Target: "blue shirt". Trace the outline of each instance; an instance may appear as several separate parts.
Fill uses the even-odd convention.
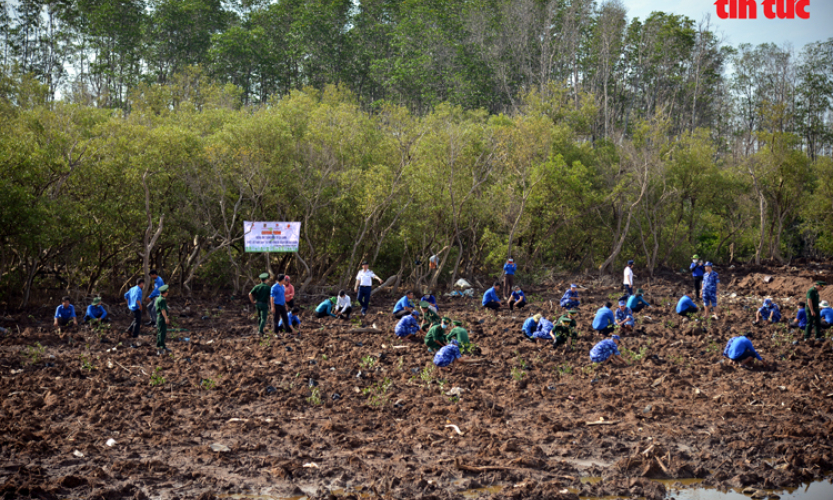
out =
[[[696,263],[692,263],[690,266],[690,270],[692,271],[692,276],[695,277],[701,277],[704,275],[705,271],[704,266],[700,265]]]
[[[615,324],[614,314],[610,309],[606,307],[601,307],[597,312],[592,324],[592,328],[599,331],[604,329]]]
[[[645,307],[649,307],[651,305],[646,302],[642,296],[632,295],[628,298],[626,306],[632,310],[640,304],[644,304]]]
[[[484,306],[490,302],[500,302],[500,299],[497,293],[494,289],[494,287],[490,287],[485,293],[482,300],[482,305]]]
[[[750,340],[744,336],[738,336],[730,339],[727,344],[723,354],[726,357],[733,360],[740,358],[748,350],[750,350],[753,356],[759,360],[763,360],[754,348]]]
[[[632,311],[626,306],[624,310],[617,308],[615,312],[615,319],[618,321],[628,320],[624,323],[627,325],[634,326],[634,320]]]
[[[404,337],[408,335],[417,333],[420,329],[420,326],[417,320],[413,315],[410,314],[403,317],[398,323],[395,328],[394,333],[399,337]]]
[[[68,319],[76,317],[74,306],[70,304],[69,306],[65,307],[62,304],[57,307],[54,318]]]
[[[274,304],[279,305],[285,305],[285,287],[277,282],[271,287],[270,294],[274,300]]]
[[[104,319],[107,315],[106,309],[99,305],[97,306],[89,305],[86,310],[85,317],[95,318],[98,319]]]
[[[333,305],[331,300],[327,299],[321,303],[316,307],[315,312],[320,313],[325,313],[330,316],[337,317],[332,313]]]
[[[532,337],[535,332],[536,332],[538,328],[538,324],[533,317],[529,317],[531,318],[526,319],[522,326],[522,330],[528,337]]]
[[[413,309],[414,306],[408,298],[407,296],[403,296],[395,305],[393,311],[394,314],[407,307]]]
[[[454,361],[462,357],[459,347],[453,344],[449,344],[440,348],[435,355],[433,361],[436,366],[443,367],[449,366]]]
[[[605,339],[594,345],[590,352],[590,360],[595,363],[600,363],[605,361],[613,355],[621,355],[614,340],[610,339]]]
[[[676,308],[676,312],[679,314],[689,309],[698,310],[698,306],[693,302],[691,298],[685,295],[678,301]]]
[[[781,320],[781,315],[780,310],[777,304],[773,303],[772,306],[762,306],[758,311],[762,316],[764,320],[770,321],[770,314],[774,313],[772,317],[772,322],[777,322]]]
[[[287,314],[290,326],[300,325],[301,323],[300,319],[296,316],[294,315],[290,312],[287,313]],[[279,322],[278,326],[283,326],[283,323],[282,318]]]
[[[833,324],[833,308],[823,308],[825,309],[821,309],[819,313],[822,319],[826,321],[827,323],[832,324]]]
[[[711,271],[713,272],[704,274],[703,281],[703,291],[705,295],[716,295],[717,289],[717,285],[719,281],[718,273]]]
[[[511,297],[513,301],[523,298],[525,301],[525,295],[522,290],[517,292],[513,291],[511,294]]]
[[[165,284],[161,277],[157,276],[154,280],[154,288],[150,295],[147,298],[152,299],[159,296],[160,295],[159,288]]]
[[[803,329],[806,327],[807,323],[807,317],[805,308],[800,308],[797,313],[796,318],[798,325],[799,328]],[[823,313],[824,310],[820,311]]]
[[[560,302],[560,307],[567,307],[571,305],[575,305],[579,303],[578,298],[578,292],[571,289],[568,289],[563,296]]]
[[[516,266],[513,262],[513,264],[506,263],[503,268],[505,274],[508,275],[514,275],[516,271]]]
[[[421,298],[421,301],[423,301],[427,302],[431,304],[436,308],[437,307],[437,303],[436,298],[432,295],[426,295]]]
[[[132,311],[136,311],[139,307],[136,302],[142,302],[142,289],[138,285],[133,287],[128,290],[124,297],[128,303],[128,308]]]
[[[553,330],[554,326],[552,322],[545,318],[543,318],[539,321],[537,330],[533,334],[533,338],[551,339],[550,332]]]

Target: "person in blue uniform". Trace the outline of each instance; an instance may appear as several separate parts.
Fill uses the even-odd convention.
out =
[[[124,296],[132,317],[132,322],[128,328],[128,332],[132,338],[137,338],[139,335],[142,323],[142,296],[145,283],[144,278],[139,278],[136,285],[128,290]]]
[[[833,310],[827,301],[821,301],[820,306],[821,326],[824,330],[833,327]]]
[[[503,297],[507,297],[513,288],[514,286],[514,278],[516,271],[516,266],[514,262],[513,258],[510,257],[505,264],[503,268],[504,274],[503,293]]]
[[[495,311],[499,310],[502,304],[498,292],[500,289],[500,283],[495,282],[492,287],[487,290],[484,294],[482,301],[482,307],[494,310]]]
[[[681,316],[687,317],[698,312],[698,307],[691,298],[688,293],[683,295],[678,302],[676,309],[677,314]]]
[[[714,311],[713,318],[718,320],[717,311],[717,292],[719,280],[719,277],[717,272],[713,270],[713,266],[711,262],[707,262],[705,265],[705,273],[703,277],[702,294],[704,305],[705,315],[707,316]]]
[[[431,305],[428,306],[433,312],[438,313],[438,307],[436,298],[430,290],[425,290],[424,293],[419,302],[426,302]]]
[[[625,333],[632,333],[634,326],[634,319],[632,311],[627,307],[625,301],[620,301],[614,316],[616,325],[620,327]]]
[[[100,297],[93,298],[93,300],[91,305],[87,307],[83,321],[84,324],[90,323],[90,324],[94,325],[106,322],[109,322],[108,314],[105,308],[101,304],[102,301]]]
[[[644,292],[641,288],[636,290],[636,294],[628,297],[626,305],[632,312],[636,313],[647,307],[651,307],[652,306],[643,299]]]
[[[607,301],[605,305],[597,310],[596,314],[592,323],[592,328],[601,334],[607,336],[614,332],[615,316],[611,309],[612,303]]]
[[[448,344],[438,349],[433,358],[433,362],[437,369],[442,371],[446,368],[453,371],[453,363],[476,363],[478,360],[463,356],[460,350],[460,343],[455,339]]]
[[[294,328],[300,329],[301,321],[298,315],[300,313],[300,309],[296,307],[287,313],[288,323]],[[283,320],[280,320],[278,325],[281,329],[283,326]]]
[[[70,302],[70,297],[66,296],[62,298],[62,302],[56,309],[54,317],[54,326],[61,327],[67,326],[71,323],[76,326],[78,325],[74,306]]]
[[[608,361],[614,364],[627,365],[626,361],[622,359],[621,354],[618,348],[621,341],[620,335],[614,335],[609,339],[604,339],[594,345],[590,352],[590,360],[594,363],[604,363]]]
[[[532,338],[534,333],[538,330],[538,325],[543,316],[541,314],[537,314],[525,320],[522,326],[522,333],[528,338]]]
[[[568,309],[572,309],[576,308],[580,306],[580,302],[576,284],[571,284],[569,289],[564,294],[560,301],[560,307]]]
[[[525,295],[519,286],[515,286],[507,302],[511,311],[516,307],[519,309],[521,309],[527,305]]]
[[[748,338],[744,336],[736,336],[729,340],[724,350],[723,355],[734,363],[743,366],[748,366],[755,359],[759,359],[765,368],[767,364],[757,352]]]
[[[277,276],[276,282],[272,287],[270,291],[270,304],[275,328],[274,330],[276,334],[280,332],[285,331],[292,336],[295,332],[289,321],[286,308],[285,289],[285,275],[281,274]]]
[[[393,309],[393,314],[395,318],[400,319],[406,316],[411,314],[414,310],[414,305],[412,302],[414,295],[412,291],[408,291],[395,305]]]
[[[410,315],[404,316],[397,324],[394,331],[395,335],[400,338],[411,341],[417,341],[416,333],[417,333],[421,330],[419,320],[419,314],[417,311],[413,311]]]
[[[535,340],[541,339],[551,341],[555,341],[555,336],[553,332],[555,326],[552,321],[545,317],[541,317],[541,318],[538,322],[538,326],[535,332],[533,332],[532,339]]]
[[[761,308],[756,311],[756,319],[752,324],[757,324],[761,321],[767,321],[771,323],[778,323],[781,319],[781,315],[780,308],[770,298],[765,299]]]
[[[704,264],[697,254],[692,257],[692,264],[690,265],[690,269],[694,282],[694,297],[698,296],[702,288],[703,277],[705,272]]]
[[[790,328],[798,328],[802,330],[806,328],[807,323],[806,304],[803,302],[799,302],[798,307],[794,321],[790,323]]]

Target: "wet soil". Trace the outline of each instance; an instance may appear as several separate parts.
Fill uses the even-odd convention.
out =
[[[173,295],[169,300],[179,331],[168,343],[173,355],[158,357],[147,326],[135,349],[123,333],[128,315],[117,316],[112,329],[101,334],[84,329],[67,332],[36,326],[22,313],[0,343],[0,487],[5,498],[188,498],[309,497],[464,498],[462,492],[494,485],[507,487],[480,490],[482,497],[563,499],[611,495],[664,499],[667,483],[651,479],[702,478],[701,486],[780,489],[818,479],[833,468],[833,347],[830,340],[794,343],[802,333],[779,325],[751,326],[760,297],[773,296],[790,318],[812,280],[833,281],[832,267],[807,265],[794,268],[722,269],[720,319],[681,320],[673,310],[680,292],[691,287],[685,274],[661,276],[642,286],[652,307],[639,314],[636,332],[626,339],[628,367],[592,366],[587,352],[601,338],[590,330],[593,313],[604,301],[619,297],[618,288],[585,280],[579,322],[582,334],[572,349],[524,340],[519,333],[522,320],[537,312],[550,313],[571,279],[525,289],[533,304],[522,313],[492,315],[479,308],[479,299],[441,298],[441,312],[465,322],[482,363],[436,372],[424,346],[395,339],[390,311],[396,298],[382,293],[373,297],[371,314],[353,323],[316,319],[309,313],[321,298],[306,303],[299,337],[261,339],[254,335],[252,308],[243,301],[191,304]],[[747,333],[771,367],[746,370],[721,361],[727,339]],[[358,324],[381,332],[353,333]],[[833,301],[833,286],[821,295]],[[460,396],[447,395],[456,386],[463,390]],[[581,481],[597,475],[602,481]]]

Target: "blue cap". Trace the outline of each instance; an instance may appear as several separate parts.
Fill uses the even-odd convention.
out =
[[[612,339],[618,340],[622,340],[621,339],[619,335],[612,335]]]
[[[634,261],[633,260],[629,260],[627,264],[629,265],[633,265],[634,263]]]
[[[772,300],[767,298],[767,299],[764,300],[763,304],[767,306],[768,306],[772,305]]]
[[[572,284],[571,283],[570,288],[577,288],[577,285],[576,284]]]
[[[625,306],[626,304],[626,302],[622,300],[621,299],[618,303],[619,306]]]
[[[458,340],[456,339],[452,339],[451,342],[452,345],[458,346],[460,345]]]
[[[710,262],[706,262],[704,266],[707,267],[713,267],[713,264]]]
[[[421,316],[419,315],[421,314],[417,311],[416,310],[412,311],[411,315],[417,317]]]

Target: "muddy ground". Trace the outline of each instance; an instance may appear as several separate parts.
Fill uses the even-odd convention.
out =
[[[174,294],[169,299],[180,332],[169,343],[174,355],[158,358],[147,326],[135,349],[122,333],[128,316],[121,312],[110,332],[58,332],[23,313],[5,318],[11,333],[0,341],[0,484],[5,498],[214,498],[234,494],[329,497],[461,498],[461,491],[492,485],[511,486],[489,498],[570,498],[605,495],[665,497],[665,486],[649,478],[704,478],[704,484],[720,487],[782,488],[816,478],[833,469],[833,348],[830,341],[792,344],[801,335],[782,326],[750,326],[761,296],[771,295],[788,317],[815,278],[833,282],[831,266],[808,265],[795,268],[721,269],[721,319],[682,322],[672,311],[681,290],[691,287],[685,274],[671,274],[639,284],[654,307],[638,315],[637,332],[628,339],[630,367],[592,367],[587,352],[600,338],[589,330],[593,314],[602,302],[619,296],[615,282],[573,278],[526,289],[534,304],[521,314],[492,316],[479,309],[479,299],[441,298],[441,312],[465,322],[483,363],[440,373],[431,370],[425,346],[398,341],[391,333],[396,322],[389,314],[396,297],[377,293],[363,326],[377,325],[383,333],[350,333],[355,324],[313,318],[309,312],[321,299],[307,301],[301,337],[263,340],[253,336],[252,308],[242,301],[188,304]],[[571,279],[584,285],[579,326],[583,333],[573,349],[529,342],[518,334],[523,319],[556,303]],[[748,332],[771,368],[748,371],[720,362],[727,338]],[[588,475],[605,478],[594,485],[579,481]],[[464,390],[458,398],[446,394],[456,386]],[[833,301],[833,286],[822,297]],[[777,276],[768,285],[763,276]]]

